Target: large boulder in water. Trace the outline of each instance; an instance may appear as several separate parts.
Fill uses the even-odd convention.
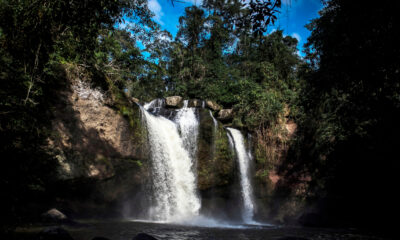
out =
[[[60,227],[50,227],[43,229],[38,235],[37,239],[40,240],[73,240],[73,239],[69,233],[64,229]]]
[[[140,233],[136,235],[132,240],[157,240],[156,238],[152,236],[145,233]]]
[[[67,216],[58,210],[54,208],[53,208],[42,214],[42,219],[47,222],[62,222],[67,220],[68,219]]]
[[[221,121],[228,121],[233,119],[233,109],[223,109],[218,112],[218,114],[217,119]]]
[[[65,214],[58,210],[54,208],[52,209],[51,209],[41,215],[43,222],[49,223],[62,224],[73,226],[84,226],[84,224],[79,223],[67,217]]]
[[[213,101],[209,100],[206,101],[206,106],[210,109],[214,111],[217,111],[222,109],[222,107],[218,105],[218,104]]]
[[[169,96],[171,97],[166,97],[165,99],[166,107],[168,107],[179,108],[183,106],[183,98],[180,96]]]

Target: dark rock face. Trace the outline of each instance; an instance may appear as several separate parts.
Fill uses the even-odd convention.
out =
[[[136,235],[132,240],[157,240],[156,238],[148,234],[144,233],[140,233]]]
[[[37,239],[40,240],[73,240],[73,239],[69,233],[64,229],[60,227],[50,227],[44,229],[38,234]]]

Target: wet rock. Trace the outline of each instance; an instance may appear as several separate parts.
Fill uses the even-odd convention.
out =
[[[209,100],[206,101],[206,106],[212,110],[215,111],[221,110],[222,108],[222,107],[218,105],[218,104],[213,101]]]
[[[225,121],[232,120],[233,118],[233,109],[223,109],[218,112],[218,114],[217,119],[221,121]]]
[[[38,235],[37,239],[40,240],[73,240],[73,239],[69,233],[64,229],[60,227],[50,227],[42,230]]]
[[[42,214],[42,219],[47,222],[59,222],[66,221],[68,219],[67,216],[58,210],[54,208],[53,208]]]
[[[140,233],[136,235],[132,240],[157,240],[156,238],[152,236],[145,233]]]
[[[183,98],[180,96],[169,96],[171,97],[166,97],[165,99],[166,107],[168,107],[179,108],[183,106]]]
[[[188,107],[193,107],[198,108],[202,107],[202,102],[204,101],[197,99],[190,99],[188,105]]]

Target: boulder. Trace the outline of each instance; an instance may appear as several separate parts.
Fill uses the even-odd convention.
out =
[[[218,112],[218,114],[217,119],[221,121],[225,121],[232,120],[233,118],[233,109],[223,109]]]
[[[188,108],[189,107],[201,108],[202,106],[203,101],[198,99],[190,99],[188,104]]]
[[[69,233],[64,229],[60,227],[50,227],[43,229],[38,235],[37,239],[40,240],[73,240],[73,239]]]
[[[82,224],[73,220],[69,218],[64,214],[58,210],[54,208],[52,209],[51,209],[41,215],[42,217],[43,222],[57,224],[62,224],[72,226],[87,226],[84,224]]]
[[[168,107],[179,108],[183,106],[183,98],[180,96],[169,96],[171,97],[166,97],[165,99],[166,107]]]
[[[133,97],[131,97],[131,101],[135,103],[138,103],[139,105],[140,101],[138,98]]]
[[[152,236],[145,233],[140,233],[136,235],[132,240],[157,240],[156,238]]]
[[[68,219],[67,216],[58,210],[54,208],[53,208],[42,214],[42,219],[48,222],[59,222],[66,221]]]
[[[222,109],[222,107],[216,103],[210,100],[207,100],[206,102],[206,106],[210,109],[214,111],[217,111]]]

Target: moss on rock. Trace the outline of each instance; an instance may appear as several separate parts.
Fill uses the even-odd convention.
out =
[[[198,168],[198,182],[200,190],[205,190],[216,187],[226,186],[233,182],[234,170],[234,163],[232,153],[229,146],[228,138],[224,129],[220,123],[217,129],[215,129],[213,120],[210,115],[208,110],[203,109],[199,109],[200,123],[198,146]]]

